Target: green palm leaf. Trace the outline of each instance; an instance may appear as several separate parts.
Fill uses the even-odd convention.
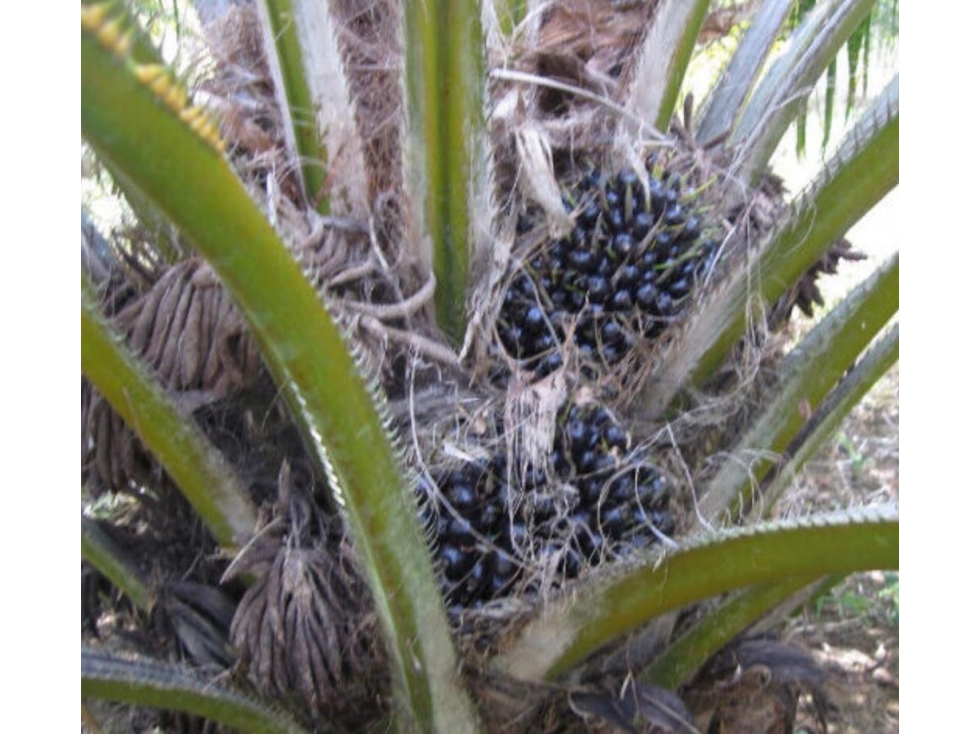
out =
[[[378,402],[366,385],[340,334],[298,266],[220,155],[220,143],[214,132],[194,133],[168,101],[179,98],[168,83],[159,84],[161,92],[139,79],[141,67],[135,68],[82,26],[83,133],[100,156],[115,162],[177,225],[213,266],[248,320],[264,356],[325,475],[339,492],[388,641],[391,663],[408,712],[422,728],[467,720],[467,703],[455,680],[454,654],[424,540],[410,507],[404,476],[378,414]],[[175,174],[180,171],[195,171],[190,182]]]

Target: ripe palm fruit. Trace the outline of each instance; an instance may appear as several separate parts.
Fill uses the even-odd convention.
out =
[[[515,274],[503,298],[497,329],[505,351],[542,377],[558,369],[562,364],[561,347],[569,341],[579,350],[579,358],[599,368],[613,366],[623,359],[638,338],[655,339],[684,308],[716,257],[719,245],[708,233],[689,196],[681,196],[682,180],[657,169],[654,159],[649,158],[644,182],[630,169],[609,177],[594,169],[585,174],[564,201],[576,224],[570,235],[560,240],[547,242]],[[529,229],[532,215],[521,216],[522,229]]]
[[[670,494],[668,481],[644,452],[630,449],[630,437],[603,406],[567,404],[559,413],[553,449],[545,467],[531,468],[515,477],[508,473],[507,456],[498,453],[486,462],[471,462],[434,476],[435,484],[417,487],[423,520],[432,534],[435,557],[443,583],[443,591],[454,609],[471,608],[512,592],[522,579],[533,589],[534,578],[526,571],[538,565],[553,567],[564,578],[576,578],[585,567],[657,542],[659,533],[670,535],[677,523],[669,507]]]

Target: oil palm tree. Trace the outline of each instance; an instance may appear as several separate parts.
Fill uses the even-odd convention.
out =
[[[765,0],[708,100],[698,108],[679,92],[709,2],[604,3],[269,0],[255,3],[197,3],[213,66],[207,74],[180,73],[164,62],[133,8],[118,2],[82,2],[82,134],[140,223],[108,240],[82,221],[83,696],[163,709],[155,724],[268,731],[359,730],[391,726],[420,731],[615,729],[743,731],[790,731],[801,687],[817,691],[821,673],[799,652],[757,636],[758,624],[793,610],[815,589],[856,570],[897,567],[897,512],[891,505],[773,522],[772,507],[797,470],[898,355],[896,254],[790,349],[778,336],[791,311],[820,301],[816,278],[850,255],[845,232],[898,183],[897,79],[868,109],[806,193],[786,203],[767,162],[815,81],[874,6],[872,0],[828,0],[811,8],[776,59],[769,52],[795,3]]]

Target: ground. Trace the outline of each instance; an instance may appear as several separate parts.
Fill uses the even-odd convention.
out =
[[[899,731],[899,574],[875,572],[854,575],[792,621],[786,631],[786,641],[806,647],[832,677],[827,692],[838,710],[830,716],[828,734],[893,734]],[[837,437],[809,462],[787,502],[796,509],[801,505],[818,511],[842,506],[897,501],[899,490],[898,366],[894,366],[845,421]],[[817,731],[810,707],[805,706],[797,723],[796,732]]]

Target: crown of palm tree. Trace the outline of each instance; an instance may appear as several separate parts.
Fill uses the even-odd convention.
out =
[[[123,593],[145,640],[130,651],[166,650],[185,659],[184,667],[83,647],[82,695],[180,711],[246,730],[362,729],[391,722],[418,731],[558,730],[574,725],[692,731],[696,715],[717,722],[723,701],[699,694],[738,667],[768,671],[774,731],[791,723],[800,686],[819,687],[820,671],[791,648],[737,636],[829,576],[897,565],[897,512],[890,506],[771,522],[772,507],[791,477],[898,355],[896,254],[788,350],[773,338],[793,311],[822,303],[815,279],[852,257],[845,232],[898,183],[898,79],[875,99],[807,190],[789,203],[767,165],[776,146],[841,46],[864,48],[873,0],[809,2],[779,55],[769,58],[796,3],[772,0],[757,4],[734,56],[699,110],[679,91],[710,6],[706,0],[641,3],[270,0],[197,4],[214,72],[192,84],[169,66],[123,2],[82,2],[82,134],[140,222],[130,236],[105,242],[83,216],[83,476],[104,518],[82,520],[83,579],[89,620],[97,619],[102,576]],[[214,669],[233,673],[215,687],[199,676]]]

